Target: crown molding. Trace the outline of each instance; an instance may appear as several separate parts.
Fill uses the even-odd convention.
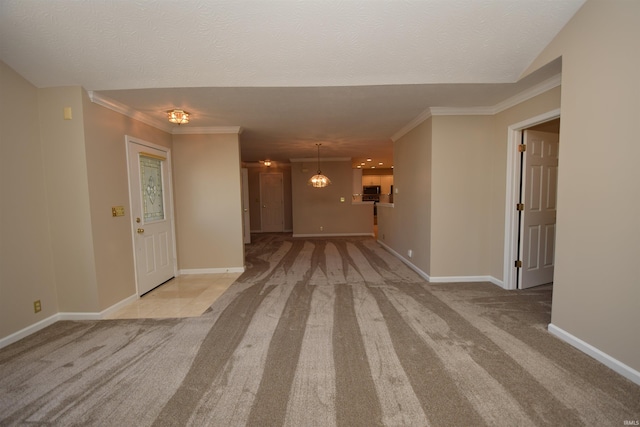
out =
[[[241,126],[225,126],[203,127],[182,127],[173,127],[171,134],[179,134],[241,134],[243,130]]]
[[[277,170],[278,169],[291,168],[291,164],[280,161],[272,161],[272,165],[270,166],[265,166],[263,163],[259,162],[244,162],[242,163],[242,167],[249,168],[261,168],[266,170],[273,169]]]
[[[172,133],[172,126],[167,123],[160,121],[132,108],[93,91],[88,91],[88,95],[91,101],[92,102],[141,122],[168,133]]]
[[[163,121],[159,120],[119,102],[107,97],[93,91],[88,91],[88,96],[92,102],[119,113],[171,134],[238,134],[242,133],[242,127],[238,126],[202,127],[186,127],[174,126]]]
[[[468,107],[464,108],[452,107],[431,107],[431,112],[433,116],[437,116],[466,115],[491,115],[495,114],[493,107]]]
[[[330,157],[328,158],[321,158],[321,163],[326,162],[350,161],[353,160],[349,157]],[[314,157],[312,158],[294,158],[290,159],[290,162],[293,163],[310,162],[314,162],[318,161],[318,157]]]
[[[391,141],[395,142],[419,125],[432,116],[431,109],[427,109],[398,131],[391,136]]]
[[[494,115],[541,94],[545,92],[561,85],[561,73],[554,76],[522,92],[497,104],[493,107],[495,111]]]
[[[432,116],[455,115],[494,115],[550,90],[561,85],[561,73],[550,78],[493,106],[463,108],[451,107],[432,107],[426,110],[394,134],[391,139],[395,142],[427,119]]]

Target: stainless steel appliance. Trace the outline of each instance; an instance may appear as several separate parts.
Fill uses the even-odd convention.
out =
[[[372,201],[379,202],[380,198],[381,186],[377,185],[370,185],[368,186],[363,186],[362,199],[362,201]]]

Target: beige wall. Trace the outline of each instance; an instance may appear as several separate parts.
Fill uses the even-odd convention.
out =
[[[250,218],[251,224],[249,229],[253,232],[258,232],[262,231],[261,216],[260,187],[260,174],[265,173],[283,173],[284,211],[284,231],[291,231],[293,228],[292,211],[292,196],[291,167],[280,167],[276,166],[266,167],[262,167],[248,167],[249,187],[249,196]]]
[[[504,280],[505,222],[505,207],[506,199],[508,132],[510,126],[555,110],[560,109],[560,97],[561,91],[560,87],[556,87],[530,99],[503,111],[495,115],[492,141],[489,147],[490,155],[487,159],[486,167],[491,173],[488,187],[489,191],[490,208],[488,242],[488,251],[490,267],[489,274],[499,280]],[[519,144],[519,140],[513,143]]]
[[[58,309],[51,237],[48,216],[47,197],[43,164],[45,159],[40,138],[38,115],[38,90],[0,60],[0,277],[0,339],[57,313]],[[42,304],[42,312],[34,314],[33,301],[40,299]]]
[[[91,220],[89,208],[89,195],[83,119],[82,88],[76,86],[39,89],[40,136],[43,149],[45,178],[52,245],[53,249],[59,308],[60,312],[95,312],[99,310]],[[66,106],[72,109],[73,120],[63,120],[63,111]]]
[[[379,207],[378,212],[378,239],[402,256],[409,260],[423,272],[430,274],[431,268],[431,247],[430,243],[432,238],[431,216],[432,196],[432,118],[429,118],[394,143],[394,207]],[[410,260],[407,254],[408,249],[414,253]]]
[[[178,264],[179,270],[243,268],[244,264],[244,251],[242,221],[241,184],[239,141],[237,134],[213,134],[209,135],[174,135],[173,144],[173,164]]]
[[[409,249],[414,250],[411,262],[434,279],[448,280],[453,277],[493,277],[497,283],[503,280],[508,126],[560,108],[560,87],[550,90],[492,116],[433,116],[394,143],[394,183],[400,194],[394,195],[394,208],[384,208],[379,219],[379,239],[405,258]],[[420,197],[406,197],[406,185],[410,185],[410,193]]]
[[[99,311],[103,310],[136,293],[131,229],[132,219],[130,213],[128,176],[125,139],[126,135],[169,148],[172,146],[172,137],[169,133],[162,131],[91,102],[84,92],[83,97],[86,161],[89,192],[89,206],[95,258],[95,272],[99,303]],[[114,206],[125,206],[125,215],[121,217],[113,217],[110,210]]]
[[[552,316],[553,325],[640,372],[640,336],[638,332],[640,304],[640,224],[638,217],[640,210],[640,183],[638,123],[640,116],[640,54],[640,25],[640,1],[588,1],[533,64],[530,70],[534,70],[562,55],[562,122],[560,136],[560,163],[558,181],[558,204],[555,277]]]
[[[490,165],[493,122],[493,116],[434,116],[433,121],[432,141],[431,254],[431,277],[466,276],[484,276],[489,274],[489,254],[486,248],[489,237],[490,209],[490,180],[492,172]]]
[[[353,173],[350,161],[325,161],[321,164],[323,173],[331,179],[332,184],[324,188],[314,188],[306,184],[308,179],[316,173],[316,164],[307,162],[293,162],[291,169],[292,191],[293,235],[373,234],[373,204],[352,204]],[[339,201],[344,196],[344,202]]]

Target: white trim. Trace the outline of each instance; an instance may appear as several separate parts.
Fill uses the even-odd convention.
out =
[[[175,225],[175,215],[173,189],[173,176],[171,150],[169,148],[140,139],[136,137],[125,135],[125,146],[127,166],[128,189],[129,203],[130,210],[132,210],[133,203],[131,191],[132,180],[131,171],[130,145],[134,144],[148,147],[165,153],[168,175],[166,184],[168,191],[163,192],[168,194],[166,204],[170,207],[164,211],[170,214],[173,254],[173,275],[175,276],[178,270],[177,259],[177,247]],[[131,240],[133,251],[133,257],[135,273],[134,275],[136,290],[136,294],[140,296],[140,291],[138,286],[137,261],[136,256],[137,252],[136,243],[136,225],[131,216]]]
[[[377,239],[377,243],[381,245],[385,249],[404,263],[413,270],[419,275],[427,281],[431,283],[431,277],[426,273],[402,256],[392,248],[381,241]]]
[[[431,109],[427,109],[424,111],[411,121],[404,126],[399,130],[391,136],[391,141],[395,142],[408,133],[416,127],[433,115]]]
[[[349,162],[353,159],[349,157],[322,157],[321,159],[321,163],[328,162],[345,161],[349,161]],[[289,159],[291,163],[312,162],[317,162],[319,158],[315,157],[313,158],[295,158]]]
[[[297,238],[312,238],[335,237],[348,237],[365,236],[369,236],[373,237],[375,233],[330,233],[332,234],[326,233],[319,234],[292,234],[292,237]]]
[[[179,270],[179,274],[182,275],[207,274],[211,274],[234,273],[245,273],[245,266],[241,267],[232,267],[212,268],[190,269],[183,269]]]
[[[628,379],[636,384],[640,385],[640,372],[614,358],[595,347],[551,323],[548,326],[548,331],[555,336],[605,365],[614,371]]]
[[[0,349],[5,347],[18,341],[53,324],[59,320],[59,314],[55,314],[51,316],[39,321],[38,322],[0,339]]]
[[[134,294],[122,300],[111,306],[99,313],[101,320],[107,317],[121,308],[141,298],[136,294]]]
[[[505,100],[493,106],[470,107],[466,108],[448,107],[432,107],[426,110],[391,136],[391,140],[395,142],[408,133],[427,119],[432,116],[445,115],[494,115],[519,104],[543,93],[549,90],[561,85],[561,74],[558,74],[528,89]]]
[[[504,288],[504,285],[502,281],[492,276],[442,276],[438,277],[431,277],[431,283],[460,283],[483,282],[489,282],[502,288]]]
[[[134,119],[160,130],[161,130],[171,134],[173,126],[163,121],[160,121],[148,115],[100,94],[93,91],[88,91],[88,95],[91,101],[106,108]]]
[[[466,115],[494,115],[495,111],[494,107],[489,107],[484,106],[480,107],[432,107],[431,112],[433,116],[443,116]]]
[[[238,134],[238,135],[242,133],[243,129],[241,126],[226,126],[204,127],[190,127],[173,127],[171,133],[175,135],[176,134]]]
[[[0,349],[20,340],[41,330],[59,321],[66,320],[101,320],[125,305],[138,299],[139,297],[135,294],[125,299],[98,313],[74,313],[70,312],[66,313],[57,313],[51,316],[18,331],[4,338],[0,339]]]
[[[395,256],[426,280],[431,283],[459,283],[482,282],[489,282],[501,287],[504,288],[502,281],[492,276],[450,276],[432,277],[430,276],[401,255],[383,242],[377,239],[377,243],[379,244],[389,252]]]
[[[517,105],[532,98],[561,85],[561,73],[554,76],[522,92],[499,103],[494,106],[494,115],[507,109]]]
[[[508,126],[507,158],[506,173],[505,220],[504,255],[503,260],[503,288],[512,290],[516,288],[516,281],[517,271],[514,265],[517,253],[517,246],[518,226],[517,213],[515,206],[518,201],[519,189],[520,164],[518,158],[519,154],[517,147],[520,141],[519,137],[523,129],[560,117],[560,109],[555,109],[542,114]]]

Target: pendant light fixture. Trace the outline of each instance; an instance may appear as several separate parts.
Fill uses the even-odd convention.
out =
[[[308,184],[309,185],[316,188],[322,188],[327,186],[331,184],[331,180],[327,176],[323,175],[320,169],[320,148],[321,144],[316,144],[317,148],[318,157],[317,164],[318,165],[317,174],[313,176],[309,179]]]

